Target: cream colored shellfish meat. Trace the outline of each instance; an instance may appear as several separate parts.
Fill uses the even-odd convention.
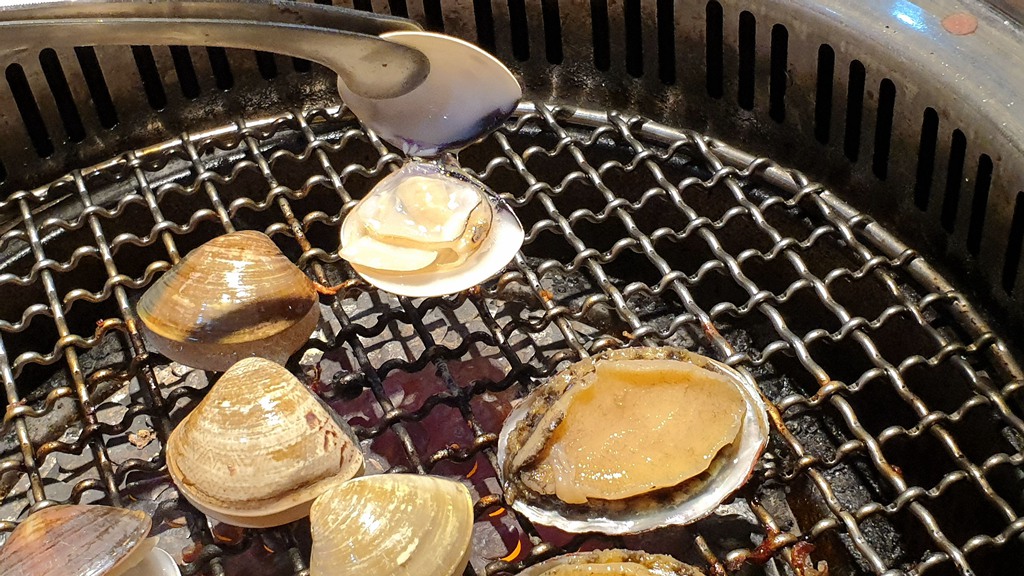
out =
[[[748,479],[768,439],[767,411],[754,382],[732,368],[681,349],[664,347],[610,350],[572,364],[531,392],[506,420],[499,437],[498,460],[505,496],[514,508],[538,523],[555,526],[569,532],[633,533],[671,524],[686,524],[707,515]]]
[[[615,549],[568,554],[554,558],[524,570],[519,576],[704,576],[703,572],[692,566],[683,563],[667,555],[649,554],[639,551]]]
[[[590,499],[617,500],[676,485],[705,471],[716,454],[738,435],[745,405],[742,395],[726,378],[684,362],[656,359],[598,362],[592,375],[578,384],[564,417],[531,470],[523,475],[523,481],[539,493],[552,494],[567,503],[583,503]]]
[[[167,445],[168,471],[184,496],[204,513],[218,520],[243,527],[263,527],[281,525],[306,516],[313,500],[336,483],[346,480],[361,472],[364,460],[356,442],[342,422],[289,372],[281,366],[261,358],[250,358],[241,361],[225,372],[203,400],[172,432]]]
[[[472,499],[468,489],[460,482],[438,477],[409,474],[383,474],[358,478],[336,486],[319,497],[313,505],[310,516],[312,540],[310,576],[455,576],[463,574],[469,559],[474,519]]]

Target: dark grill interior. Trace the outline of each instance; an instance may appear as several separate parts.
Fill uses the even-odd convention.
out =
[[[818,562],[826,562],[830,573],[997,574],[1023,563],[1024,453],[1020,368],[972,305],[923,259],[866,216],[802,175],[700,135],[620,114],[526,103],[505,129],[461,153],[461,162],[512,203],[528,230],[527,244],[508,272],[479,290],[451,297],[412,300],[364,289],[321,301],[330,309],[311,341],[288,365],[355,426],[372,471],[411,471],[463,478],[474,487],[478,522],[469,574],[506,574],[563,550],[624,546],[674,554],[713,572],[812,575]],[[339,109],[321,109],[235,123],[128,152],[0,203],[9,223],[1,235],[3,301],[0,305],[0,369],[8,404],[0,446],[0,540],[29,509],[60,502],[106,502],[150,511],[164,548],[184,562],[184,574],[302,573],[308,564],[307,522],[261,531],[212,526],[183,500],[160,469],[165,436],[204,393],[212,377],[146,354],[132,305],[150,281],[189,250],[227,229],[262,229],[310,274],[328,284],[352,275],[335,254],[343,212],[401,160]],[[772,442],[753,478],[725,508],[690,527],[619,539],[567,535],[525,522],[504,507],[494,474],[496,435],[511,403],[537,381],[579,356],[630,343],[681,345],[751,371],[774,406]]]

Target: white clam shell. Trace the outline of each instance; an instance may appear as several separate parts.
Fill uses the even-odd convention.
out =
[[[671,525],[685,525],[705,517],[748,480],[767,443],[769,432],[767,408],[755,383],[750,375],[708,358],[676,348],[627,348],[607,351],[585,361],[624,360],[643,358],[668,358],[688,362],[729,377],[740,391],[747,406],[737,440],[716,456],[710,470],[711,478],[694,485],[687,483],[685,492],[669,488],[649,497],[636,497],[598,508],[585,505],[559,506],[517,498],[511,506],[534,522],[574,533],[599,532],[612,535],[631,534]],[[510,436],[530,433],[519,425],[531,410],[542,405],[556,379],[570,377],[568,368],[533,391],[508,416],[499,435],[497,458],[506,496],[518,481],[506,468],[510,458]]]
[[[483,50],[465,41],[441,34],[415,31],[401,31],[382,34],[382,38],[420,50],[430,62],[430,72],[421,85],[403,96],[383,100],[363,98],[351,92],[339,78],[338,89],[346,104],[364,124],[384,140],[402,149],[405,154],[415,156],[433,156],[445,151],[451,151],[469,144],[495,129],[511,114],[522,95],[522,90],[517,80],[501,62]]]
[[[155,547],[156,539],[147,537],[151,527],[151,519],[144,512],[98,505],[60,505],[49,507],[32,514],[17,527],[0,550],[0,576],[96,576],[101,575],[176,576],[180,573],[174,561],[159,567],[161,571],[143,570],[151,555],[160,555]]]
[[[313,542],[310,569],[310,576],[454,576],[462,574],[469,560],[474,517],[472,499],[467,488],[459,482],[437,477],[408,474],[385,474],[357,478],[336,486],[319,497],[313,505],[310,518]]]
[[[361,473],[363,461],[358,445],[345,425],[286,369],[263,358],[250,358],[238,362],[225,373],[202,401],[172,432],[166,448],[168,471],[184,497],[203,512],[220,521],[243,527],[266,527],[284,524],[306,516],[313,499],[333,485]]]
[[[422,271],[388,272],[351,263],[354,270],[365,280],[376,287],[394,294],[415,297],[429,297],[457,293],[482,283],[500,271],[513,259],[523,243],[525,236],[522,226],[510,207],[475,179],[451,167],[435,162],[423,162],[411,161],[383,179],[368,193],[367,198],[397,185],[405,178],[422,177],[443,179],[450,185],[468,186],[477,188],[491,204],[493,212],[491,226],[479,247],[464,261],[455,266],[428,268]],[[354,229],[359,226],[357,219],[364,200],[350,211],[342,224],[341,235],[343,247],[354,240]]]

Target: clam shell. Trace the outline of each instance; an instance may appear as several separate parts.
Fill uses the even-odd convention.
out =
[[[338,89],[346,104],[364,124],[384,140],[411,156],[431,156],[463,147],[493,131],[511,114],[522,95],[522,89],[512,73],[498,60],[483,50],[462,40],[441,34],[415,31],[402,31],[382,34],[382,38],[420,50],[430,61],[430,72],[421,85],[403,96],[387,99],[368,99],[352,93],[339,78]]]
[[[514,508],[535,522],[575,533],[598,532],[609,534],[631,534],[670,525],[685,525],[705,517],[748,480],[767,443],[769,428],[766,407],[755,382],[748,374],[700,355],[676,348],[630,348],[606,351],[571,365],[534,390],[508,416],[499,435],[497,458],[506,498]],[[637,359],[668,359],[687,362],[728,377],[735,384],[747,406],[737,438],[715,456],[706,472],[677,486],[617,501],[591,500],[584,504],[567,504],[552,496],[535,493],[521,483],[511,465],[514,455],[535,432],[549,436],[554,433],[554,427],[539,432],[535,427],[552,402],[561,396],[572,383],[576,373],[587,372],[592,364],[606,360],[632,360]]]
[[[409,474],[387,474],[358,478],[337,486],[321,495],[313,505],[310,518],[313,542],[310,569],[311,576],[460,576],[468,563],[474,518],[472,498],[467,488],[459,482],[442,478]]]
[[[642,566],[648,570],[650,576],[704,576],[703,572],[697,568],[683,563],[668,555],[649,554],[639,551],[620,549],[611,549],[567,554],[553,558],[519,572],[519,576],[543,576],[550,570],[563,566],[595,565],[595,569],[590,573],[596,576],[609,573],[600,571],[597,567],[603,564],[624,563],[630,563]]]
[[[203,400],[171,433],[166,450],[168,469],[173,480],[185,497],[204,513],[220,521],[243,527],[266,527],[284,524],[306,516],[313,499],[336,483],[349,479],[362,471],[363,458],[357,443],[343,422],[285,368],[262,358],[250,358],[241,361],[226,371]]]
[[[151,286],[138,302],[137,311],[148,341],[152,348],[171,359],[194,368],[222,372],[243,357],[260,356],[282,363],[308,340],[319,318],[318,296],[313,282],[288,259],[266,235],[253,231],[240,231],[217,237],[192,251]]]
[[[144,545],[151,526],[151,519],[144,512],[97,505],[60,505],[48,507],[32,514],[13,531],[0,551],[0,576],[94,576],[120,573],[140,561],[145,554]]]
[[[461,292],[485,281],[500,271],[513,259],[523,243],[525,234],[521,224],[510,207],[482,184],[456,168],[436,162],[411,161],[383,179],[368,193],[367,199],[380,191],[398,185],[404,178],[419,177],[444,179],[447,183],[476,188],[491,203],[492,213],[491,223],[485,237],[476,249],[458,264],[401,272],[393,272],[351,263],[352,267],[363,279],[380,289],[399,295],[415,297],[431,297]],[[341,236],[343,249],[355,239],[355,230],[359,225],[357,221],[362,202],[348,213],[342,225]]]

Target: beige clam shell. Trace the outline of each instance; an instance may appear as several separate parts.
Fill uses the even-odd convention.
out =
[[[408,474],[386,474],[358,478],[337,486],[320,496],[313,505],[310,517],[313,543],[310,570],[310,576],[460,576],[468,563],[474,518],[472,498],[467,488],[459,482],[437,477]]]
[[[611,549],[567,554],[550,559],[520,572],[518,576],[542,576],[558,567],[569,566],[577,567],[577,574],[592,574],[596,576],[610,572],[600,570],[602,565],[621,563],[635,564],[646,568],[651,576],[704,576],[703,572],[697,568],[683,563],[667,555],[651,554],[639,551],[620,549]]]
[[[0,576],[91,576],[120,574],[141,560],[147,551],[146,541],[152,521],[144,512],[97,505],[59,505],[49,507],[32,514],[14,530],[0,549]]]
[[[168,471],[183,495],[204,513],[220,521],[243,527],[266,527],[284,524],[306,516],[313,499],[335,484],[361,473],[363,460],[358,444],[344,425],[286,369],[263,358],[248,358],[237,363],[224,374],[203,400],[172,432],[166,448]]]
[[[219,236],[192,251],[151,286],[138,302],[137,311],[150,346],[170,359],[195,368],[222,372],[243,357],[260,356],[282,363],[308,340],[319,318],[318,298],[313,282],[286,257],[266,235],[253,231],[240,231]]]
[[[667,347],[638,347],[609,350],[571,365],[535,389],[506,418],[499,436],[497,458],[505,496],[514,509],[534,522],[574,533],[598,532],[615,535],[637,533],[669,525],[685,525],[706,517],[749,479],[768,441],[769,425],[766,406],[756,384],[750,375],[708,358],[679,348]],[[593,370],[593,365],[604,360],[625,361],[639,359],[666,359],[686,362],[727,377],[741,394],[746,405],[739,433],[735,440],[716,454],[706,472],[679,485],[621,500],[591,500],[583,504],[567,504],[552,496],[537,494],[520,482],[521,467],[529,466],[533,455],[542,450],[560,420],[555,410],[564,409],[563,396],[572,393],[572,385],[581,375]]]

